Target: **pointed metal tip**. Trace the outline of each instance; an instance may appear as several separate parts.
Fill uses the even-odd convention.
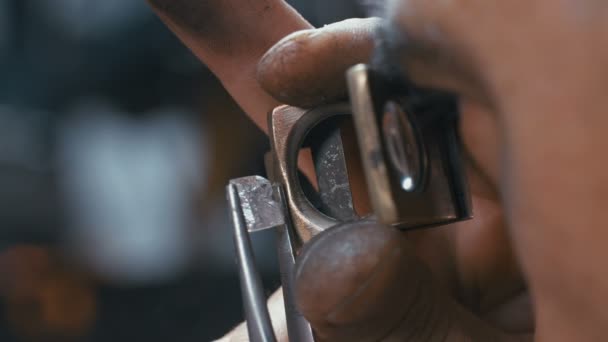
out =
[[[240,209],[243,215],[246,227],[249,232],[254,232],[276,227],[285,223],[284,210],[283,204],[277,200],[273,187],[270,181],[260,176],[251,176],[231,180],[228,186],[234,188],[239,200],[240,205]]]

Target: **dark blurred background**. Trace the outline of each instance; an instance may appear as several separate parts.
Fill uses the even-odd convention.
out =
[[[219,337],[242,319],[239,288],[223,189],[230,178],[264,173],[262,159],[268,147],[265,136],[250,123],[213,76],[155,17],[144,1],[106,0],[0,0],[0,341],[208,341]],[[361,14],[354,1],[295,0],[290,2],[316,26]],[[273,231],[254,236],[256,252],[268,293],[279,287]]]

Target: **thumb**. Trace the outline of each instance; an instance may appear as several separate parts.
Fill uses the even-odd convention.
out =
[[[259,83],[264,90],[282,103],[302,107],[309,107],[346,98],[347,92],[345,73],[349,67],[356,64],[369,61],[374,44],[374,36],[376,28],[381,24],[381,20],[377,18],[366,18],[364,19],[349,19],[328,25],[322,28],[298,31],[291,34],[281,40],[268,50],[258,63],[256,76]]]
[[[296,267],[296,300],[303,315],[310,321],[319,339],[325,341],[376,341],[381,340],[394,341],[445,341],[460,340],[483,341],[505,341],[507,337],[499,331],[493,329],[465,310],[434,285],[430,271],[415,255],[404,234],[393,228],[368,221],[363,221],[338,226],[317,236],[301,251]]]

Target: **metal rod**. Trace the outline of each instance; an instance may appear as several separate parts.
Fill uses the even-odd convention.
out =
[[[309,323],[297,309],[295,301],[294,292],[295,281],[294,276],[295,257],[296,257],[294,246],[296,242],[296,237],[288,215],[285,218],[285,223],[277,228],[278,245],[278,257],[281,274],[281,280],[283,288],[283,293],[289,341],[294,342],[314,342],[314,338],[312,329]],[[280,185],[274,185],[274,191],[278,198],[278,202],[282,204],[283,207],[287,208],[283,191]]]
[[[228,184],[227,190],[234,230],[234,241],[237,257],[242,295],[243,299],[243,303],[249,336],[249,340],[253,342],[272,342],[276,341],[269,314],[267,307],[260,276],[256,269],[251,243],[240,203],[238,191],[236,185]]]

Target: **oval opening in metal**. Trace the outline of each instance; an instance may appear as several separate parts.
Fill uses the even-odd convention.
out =
[[[399,183],[402,189],[409,192],[415,191],[422,177],[422,159],[420,146],[414,128],[407,115],[396,101],[388,101],[384,107],[382,122],[382,131],[390,163],[398,178]]]

